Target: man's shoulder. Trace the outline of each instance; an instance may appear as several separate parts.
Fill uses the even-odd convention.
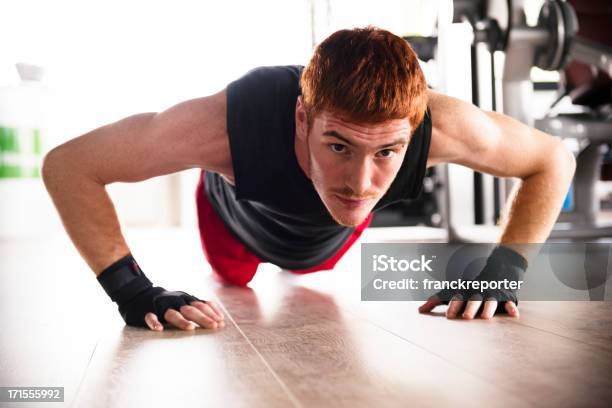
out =
[[[432,123],[441,123],[440,120],[444,116],[445,112],[449,110],[452,106],[452,98],[445,94],[428,88],[428,100],[427,105],[431,113],[432,117]]]
[[[436,91],[428,89],[428,108],[431,114],[432,129],[429,156],[428,158],[427,167],[442,163],[448,162],[450,158],[446,156],[446,152],[445,145],[453,141],[448,139],[452,137],[452,132],[448,131],[452,128],[452,123],[455,118],[457,107],[457,99]]]
[[[476,134],[492,132],[489,122],[483,120],[486,116],[484,111],[471,103],[433,90],[428,90],[428,106],[431,112],[432,124],[431,144],[427,167],[442,163],[455,162],[460,154],[464,154],[465,146],[470,145]]]
[[[471,103],[463,100],[428,88],[428,107],[431,113],[433,126],[438,129],[453,128],[458,123],[467,120],[471,118],[480,116],[481,110]]]

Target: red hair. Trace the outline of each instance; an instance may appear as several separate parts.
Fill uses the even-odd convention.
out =
[[[427,85],[416,55],[408,42],[386,30],[370,26],[364,28],[346,29],[335,32],[316,47],[313,56],[303,71],[300,83],[302,94],[302,103],[307,113],[309,129],[315,116],[325,110],[336,114],[349,121],[360,123],[379,123],[392,119],[408,119],[413,130],[422,122],[427,105]]]

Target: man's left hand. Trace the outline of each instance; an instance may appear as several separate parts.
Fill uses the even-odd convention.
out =
[[[464,308],[465,301],[452,299],[448,305],[445,316],[449,319],[454,319],[459,317],[467,320],[475,318],[481,309],[480,317],[484,319],[489,319],[493,317],[497,309],[498,303],[496,300],[485,300],[483,306],[483,301],[479,300],[469,300]],[[434,295],[418,308],[420,313],[427,313],[444,302]],[[510,317],[518,317],[519,313],[517,305],[511,301],[506,301],[504,304],[504,309]]]

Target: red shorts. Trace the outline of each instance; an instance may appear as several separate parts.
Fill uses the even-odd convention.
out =
[[[212,268],[214,276],[221,282],[244,286],[253,278],[260,263],[264,262],[251,252],[227,230],[223,222],[210,203],[204,191],[204,172],[203,170],[196,191],[196,202],[199,228],[202,245],[205,256]],[[294,270],[290,272],[301,274],[324,270],[333,269],[337,262],[359,237],[365,228],[370,224],[372,217],[372,212],[364,222],[358,226],[341,249],[334,255],[320,265],[305,269]]]

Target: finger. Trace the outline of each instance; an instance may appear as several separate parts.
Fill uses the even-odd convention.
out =
[[[458,297],[454,297],[450,302],[448,308],[446,312],[446,317],[450,319],[454,319],[463,306],[464,302],[465,301],[459,300],[462,298]]]
[[[430,297],[425,303],[421,305],[418,309],[420,313],[425,313],[429,312],[434,308],[442,303],[442,302],[439,298],[435,297]]]
[[[224,322],[223,317],[222,315],[220,320],[216,314],[211,307],[209,307],[206,303],[200,302],[194,302],[193,301],[192,306],[196,308],[202,313],[217,323],[217,327],[224,327]]]
[[[483,301],[479,300],[470,300],[469,302],[468,300],[465,310],[462,315],[463,319],[469,319],[467,320],[473,319],[480,307]]]
[[[517,307],[515,303],[511,301],[506,301],[504,307],[508,314],[512,317],[518,317],[519,315],[518,307]]]
[[[171,324],[180,329],[187,330],[192,330],[196,328],[193,323],[185,319],[182,314],[177,311],[173,309],[169,309],[165,312],[164,317],[167,322],[171,323]]]
[[[219,306],[213,301],[206,301],[205,305],[206,304],[207,305],[214,310],[214,311],[218,316],[220,320],[224,320],[224,316]]]
[[[190,305],[183,305],[180,309],[180,313],[187,319],[197,323],[201,326],[211,329],[217,327],[216,321],[212,318],[203,313],[200,309]]]
[[[481,317],[484,319],[491,319],[494,315],[496,311],[497,307],[497,300],[486,300],[485,303]]]
[[[158,318],[156,314],[150,312],[145,315],[145,322],[151,330],[159,331],[163,331],[163,325],[160,323]]]
[[[212,307],[207,303],[209,302],[205,303],[200,301],[195,301],[191,303],[191,306],[195,307],[207,316],[211,318],[213,320],[219,322],[223,320],[223,316],[214,311]]]

